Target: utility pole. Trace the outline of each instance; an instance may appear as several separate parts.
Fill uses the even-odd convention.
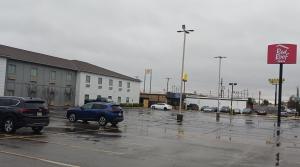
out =
[[[231,107],[230,114],[233,115],[232,105],[233,97],[233,86],[236,86],[238,84],[236,83],[229,83],[229,84],[231,87]]]
[[[216,120],[219,121],[220,115],[220,101],[219,103],[220,99],[220,91],[221,77],[221,60],[227,57],[218,56],[217,57],[213,57],[219,59],[219,66],[218,81],[218,94],[217,92],[218,98],[218,107],[216,115]]]
[[[166,92],[168,92],[169,84],[169,80],[173,78],[168,77],[164,78],[167,80],[167,85]]]
[[[258,102],[260,106],[261,96],[261,91],[259,91],[259,101]]]
[[[150,75],[150,88],[149,92],[151,95],[151,91],[152,81],[152,70],[151,68]]]

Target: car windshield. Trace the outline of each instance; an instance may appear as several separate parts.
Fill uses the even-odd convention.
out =
[[[45,102],[43,101],[28,101],[24,103],[24,108],[31,109],[46,108],[47,108],[47,106]]]

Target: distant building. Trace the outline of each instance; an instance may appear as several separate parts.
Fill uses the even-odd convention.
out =
[[[81,105],[84,103],[84,99],[94,99],[101,96],[112,99],[114,101],[122,103],[138,103],[139,101],[140,80],[117,73],[82,61],[64,59],[43,54],[28,51],[11,47],[0,45],[0,96],[12,96],[35,97],[39,97],[46,100],[49,105],[58,106],[68,106]]]

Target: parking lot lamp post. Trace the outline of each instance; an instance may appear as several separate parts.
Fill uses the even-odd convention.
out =
[[[176,31],[179,33],[183,32],[184,36],[183,45],[183,49],[182,64],[181,72],[180,81],[181,85],[180,83],[180,97],[179,112],[177,115],[177,120],[178,122],[182,122],[183,118],[182,111],[181,113],[182,107],[182,94],[183,80],[184,64],[185,52],[185,48],[186,34],[190,34],[188,33],[195,31],[193,30],[186,30],[186,29],[185,25],[182,25],[182,30]]]
[[[220,90],[221,78],[220,80],[221,76],[221,61],[224,57],[225,58],[227,57],[218,56],[217,57],[213,57],[219,59],[219,66],[218,81],[218,106],[216,116],[216,120],[219,121],[220,115],[220,101],[219,103],[220,97]]]
[[[229,83],[229,84],[231,87],[231,105],[230,114],[233,115],[232,103],[233,101],[233,86],[237,85],[237,83]]]

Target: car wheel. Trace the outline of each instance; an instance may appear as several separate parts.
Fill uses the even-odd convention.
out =
[[[4,118],[3,124],[4,132],[9,133],[14,133],[15,131],[16,130],[14,124],[15,126],[15,120],[13,118],[9,117],[5,119]]]
[[[115,126],[113,127],[117,126],[118,122],[111,122],[112,126]]]
[[[33,129],[34,133],[38,133],[37,134],[41,132],[43,129],[43,127],[32,127],[32,131]]]
[[[153,106],[150,108],[154,110],[155,108],[155,106]]]
[[[165,112],[167,109],[165,106],[164,108]]]
[[[105,117],[104,116],[100,116],[99,121],[98,119],[98,124],[101,126],[105,126],[107,123],[107,121]]]
[[[76,122],[77,120],[76,115],[73,113],[72,112],[69,116],[69,118],[68,118],[70,122]]]

